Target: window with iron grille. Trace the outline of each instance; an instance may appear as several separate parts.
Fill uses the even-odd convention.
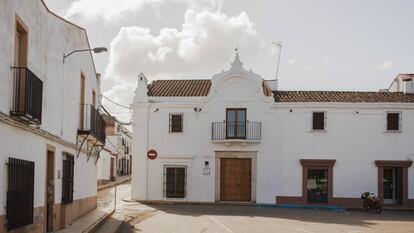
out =
[[[7,202],[6,210],[7,226],[8,231],[24,226],[28,225],[33,224],[34,196],[34,175],[35,163],[30,161],[23,160],[9,157],[7,165],[8,179]]]
[[[313,112],[312,126],[312,130],[318,131],[322,131],[326,130],[326,113],[324,112]]]
[[[72,203],[73,201],[73,191],[74,171],[74,156],[68,153],[63,153],[63,163],[62,174],[63,172],[62,179],[62,202],[63,204]]]
[[[387,131],[400,131],[401,129],[401,113],[399,112],[387,112]]]
[[[167,165],[165,166],[164,167],[164,197],[171,198],[185,198],[186,194],[186,176],[187,166],[183,165]]]
[[[169,132],[175,133],[178,132],[183,132],[183,115],[182,113],[176,114],[178,113],[174,113],[169,115]]]

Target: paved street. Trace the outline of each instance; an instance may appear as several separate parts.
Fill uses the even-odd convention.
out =
[[[165,204],[145,205],[139,203],[122,201],[122,199],[128,199],[130,194],[130,183],[118,186],[118,211],[97,231],[101,233],[128,232],[167,233],[222,232],[226,233],[237,232],[245,233],[268,232],[320,233],[345,232],[351,233],[374,232],[380,232],[405,233],[414,232],[414,212],[407,212],[386,211],[381,215],[359,211],[335,212],[329,211],[294,209],[264,208],[245,206],[186,205],[169,205]],[[107,189],[99,192],[99,200],[105,200],[99,205],[109,205],[113,204],[109,197],[113,198],[114,189]]]

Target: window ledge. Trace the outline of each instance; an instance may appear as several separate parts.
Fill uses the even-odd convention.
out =
[[[322,130],[315,130],[311,129],[310,131],[309,129],[309,132],[314,133],[324,133],[328,132],[326,129]]]
[[[388,134],[393,134],[402,133],[402,131],[400,130],[387,130],[383,133]]]

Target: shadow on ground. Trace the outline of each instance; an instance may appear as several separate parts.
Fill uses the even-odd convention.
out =
[[[150,206],[156,210],[165,212],[169,214],[180,215],[184,215],[196,217],[205,215],[220,216],[241,216],[253,218],[274,218],[307,222],[331,224],[338,224],[358,226],[369,226],[374,225],[379,221],[407,221],[414,222],[414,212],[410,211],[384,211],[383,214],[377,214],[374,212],[367,212],[362,210],[340,211],[342,212],[326,210],[306,209],[292,209],[268,207],[244,206],[222,206],[208,205],[164,204],[151,204]]]

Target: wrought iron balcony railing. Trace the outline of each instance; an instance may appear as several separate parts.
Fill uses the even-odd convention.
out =
[[[212,141],[238,140],[257,141],[261,141],[261,122],[251,122],[247,121],[239,122],[228,122],[225,121],[221,122],[212,122]]]
[[[100,112],[93,107],[95,106],[88,104],[80,104],[80,123],[78,131],[79,136],[80,135],[84,135],[91,136],[98,140],[100,143],[105,144],[106,137],[105,130],[105,122]]]
[[[42,114],[42,105],[43,83],[29,68],[25,67],[12,67],[14,74],[14,101],[12,110],[10,112],[10,116],[17,117],[27,122],[34,124],[41,124]]]

